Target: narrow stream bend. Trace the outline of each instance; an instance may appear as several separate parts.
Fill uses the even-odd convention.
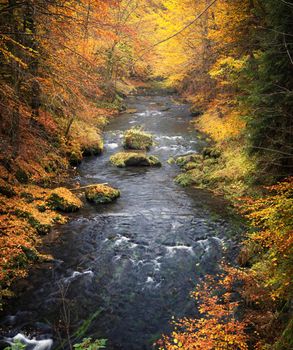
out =
[[[83,185],[106,182],[121,189],[122,196],[116,203],[100,207],[87,205],[82,211],[73,215],[70,223],[61,227],[48,238],[47,249],[56,259],[50,269],[44,267],[32,272],[19,298],[10,305],[1,324],[11,337],[20,332],[30,332],[30,336],[37,335],[39,340],[53,338],[55,348],[58,343],[57,325],[64,325],[64,309],[67,319],[67,324],[76,327],[96,312],[86,335],[108,338],[108,350],[136,350],[151,349],[151,345],[162,332],[168,331],[170,318],[194,314],[194,303],[188,295],[199,279],[214,271],[235,228],[233,221],[225,211],[225,202],[204,191],[185,189],[175,184],[173,180],[178,172],[176,166],[166,163],[170,157],[200,150],[204,144],[197,133],[190,125],[191,118],[187,105],[176,102],[176,96],[148,94],[128,98],[128,108],[138,110],[131,114],[124,114],[112,121],[105,133],[105,153],[100,157],[86,159],[80,167],[77,180]],[[156,144],[150,152],[159,157],[163,164],[162,168],[136,168],[118,169],[109,164],[110,155],[122,149],[122,132],[134,125],[141,125],[155,136]]]

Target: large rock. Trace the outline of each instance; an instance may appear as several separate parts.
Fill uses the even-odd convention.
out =
[[[135,127],[126,131],[124,134],[124,147],[127,149],[140,150],[145,151],[150,149],[153,144],[153,139],[152,135],[149,134],[144,132],[141,128]]]
[[[97,204],[101,204],[113,202],[115,200],[119,197],[120,197],[120,191],[107,185],[102,184],[99,184],[88,187],[85,192],[86,199],[90,202]]]
[[[144,153],[134,152],[120,152],[110,157],[110,160],[112,164],[118,167],[137,166],[161,166],[161,163],[157,157],[153,156],[149,156]]]

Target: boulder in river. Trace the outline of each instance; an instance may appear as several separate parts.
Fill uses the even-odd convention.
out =
[[[110,157],[110,159],[111,163],[116,166],[121,168],[129,166],[161,166],[161,163],[158,158],[152,155],[149,156],[144,153],[140,152],[119,152]]]
[[[81,208],[82,207],[82,203],[80,199],[74,195],[71,191],[65,188],[62,187],[52,190],[48,197],[46,201],[49,207],[54,210],[59,210],[63,212],[74,212]]]
[[[120,197],[120,192],[119,190],[104,184],[99,184],[88,187],[85,192],[86,199],[90,202],[97,204],[100,204],[109,203],[115,200],[119,197]]]
[[[141,150],[145,151],[150,149],[153,144],[153,139],[152,135],[147,133],[143,131],[141,127],[135,127],[128,130],[124,133],[124,146],[126,149]]]

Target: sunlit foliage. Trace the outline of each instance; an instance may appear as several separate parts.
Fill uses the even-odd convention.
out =
[[[237,276],[222,275],[217,278],[207,277],[205,281],[200,284],[192,295],[198,305],[199,316],[196,318],[184,318],[178,321],[173,321],[174,330],[170,336],[165,336],[159,343],[159,349],[173,350],[177,349],[196,350],[206,349],[211,350],[221,349],[248,350],[248,344],[247,346],[248,337],[245,331],[246,327],[246,323],[238,319],[237,312],[238,302],[234,300],[233,291],[234,284],[237,282]]]

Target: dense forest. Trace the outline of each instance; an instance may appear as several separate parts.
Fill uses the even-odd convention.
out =
[[[104,151],[103,128],[126,109],[125,98],[143,89],[174,90],[190,107],[193,128],[206,137],[209,145],[197,156],[184,155],[170,161],[180,166],[180,172],[174,180],[180,187],[206,189],[229,200],[235,210],[247,220],[247,230],[241,240],[239,251],[232,264],[224,261],[218,274],[207,276],[191,292],[200,316],[170,319],[174,330],[156,342],[156,348],[168,350],[183,349],[288,350],[293,348],[292,292],[293,258],[292,246],[293,202],[293,3],[289,0],[90,0],[69,1],[54,0],[1,0],[0,5],[0,113],[1,117],[0,138],[0,258],[1,308],[5,308],[15,296],[13,290],[14,283],[26,277],[31,266],[53,258],[41,253],[42,239],[57,224],[68,222],[67,213],[77,211],[83,204],[75,192],[61,186],[85,157],[99,155]],[[103,341],[87,339],[76,348],[96,349],[105,347]],[[131,130],[126,138],[138,137],[140,142],[147,140],[149,135],[140,130]],[[120,196],[101,184],[98,190],[115,197]],[[144,150],[152,143],[128,148]],[[150,157],[146,160],[152,165],[157,161]]]

